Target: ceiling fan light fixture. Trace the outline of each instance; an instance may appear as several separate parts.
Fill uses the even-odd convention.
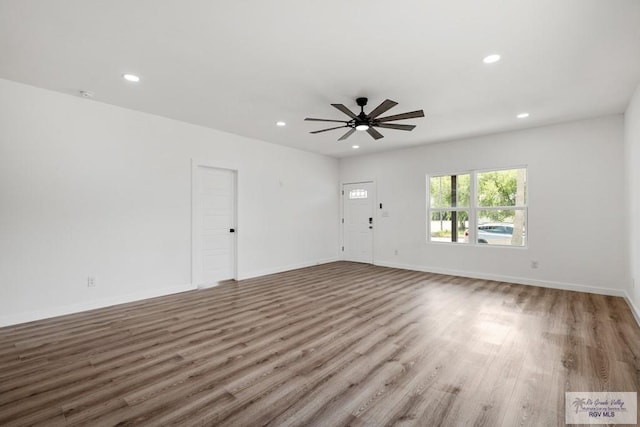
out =
[[[360,124],[356,126],[355,129],[359,131],[365,131],[369,129],[369,125],[365,124]]]

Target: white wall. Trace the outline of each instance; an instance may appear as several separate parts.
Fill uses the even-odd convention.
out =
[[[381,210],[377,209],[373,263],[474,277],[491,278],[522,283],[623,295],[628,283],[626,214],[624,201],[623,116],[619,115],[558,125],[437,144],[341,160],[341,182],[349,182],[372,178],[376,179],[378,200],[389,213],[389,217],[381,217]],[[426,242],[426,174],[460,172],[475,169],[500,168],[523,165],[528,166],[528,248],[511,248]],[[376,144],[393,144],[393,140],[385,138]],[[531,261],[538,261],[539,269],[531,269]]]
[[[7,81],[0,79],[0,326],[136,299],[191,289],[191,159],[238,170],[238,265],[240,279],[336,259],[339,236],[338,160],[184,123]],[[96,288],[87,288],[88,275],[96,276]]]
[[[632,220],[638,216],[638,200],[640,152],[640,87],[624,116],[615,116],[363,156],[338,160],[79,98],[0,80],[0,326],[193,288],[191,284],[191,159],[239,170],[239,277],[244,278],[337,259],[339,237],[337,183],[375,178],[379,200],[391,216],[382,218],[377,209],[374,259],[377,264],[616,294],[627,291],[640,307],[640,290],[629,286],[629,270],[637,282],[640,271],[640,230]],[[426,243],[425,174],[528,165],[529,181],[529,245],[525,249]],[[85,283],[89,274],[97,277],[97,286],[89,289]],[[529,268],[532,260],[539,261],[539,270]],[[389,137],[376,143],[393,144]],[[625,227],[628,217],[633,228]]]
[[[625,113],[625,161],[627,200],[628,204],[630,232],[629,247],[631,285],[629,291],[630,298],[633,303],[637,317],[640,324],[640,223],[640,199],[639,195],[640,187],[640,86],[638,86]]]

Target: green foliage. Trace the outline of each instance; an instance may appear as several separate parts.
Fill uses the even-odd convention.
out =
[[[455,192],[456,196],[452,201],[452,176],[444,176],[432,177],[430,180],[430,193],[431,197],[430,204],[431,208],[442,208],[463,207],[468,208],[470,203],[470,174],[456,176]],[[442,211],[440,212],[434,212],[432,219],[442,221],[451,221],[452,217],[452,211]],[[468,211],[458,211],[457,216],[458,227],[464,229],[464,225],[469,218]]]
[[[430,205],[432,208],[463,207],[469,207],[470,199],[470,174],[456,176],[456,197],[454,201],[452,201],[452,176],[440,176],[430,178],[430,192],[431,198]]]
[[[507,170],[505,171],[497,171],[481,173],[478,174],[478,206],[514,206],[517,187],[517,170]]]
[[[438,230],[440,231],[435,231],[431,233],[432,237],[446,237],[450,238],[452,235],[452,231],[450,230]],[[464,228],[459,228],[458,231],[458,238],[461,240],[464,235],[464,233],[466,229]]]
[[[477,194],[477,204],[481,207],[511,207],[517,205],[518,177],[518,169],[512,169],[478,173]],[[430,204],[431,208],[470,207],[471,178],[469,174],[456,176],[455,200],[452,200],[452,176],[430,177],[430,193],[431,197]],[[488,221],[503,222],[508,219],[513,220],[513,210],[485,210],[483,219]],[[452,216],[452,211],[435,212],[431,220],[450,221]],[[469,219],[467,210],[457,212],[458,228],[463,228],[465,223]],[[524,174],[521,179],[527,180]]]
[[[518,169],[506,170],[478,173],[478,206],[487,207],[509,207],[518,205],[516,199],[518,188]],[[503,222],[508,219],[513,222],[513,211],[507,210],[490,210],[484,212],[488,220],[498,222]]]

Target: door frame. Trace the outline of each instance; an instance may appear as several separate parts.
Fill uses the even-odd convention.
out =
[[[233,256],[233,279],[238,281],[238,268],[239,262],[238,257],[239,237],[238,239],[239,229],[238,200],[239,170],[235,165],[221,164],[217,162],[195,159],[191,159],[191,258],[191,282],[192,286],[198,286],[195,282],[197,265],[196,260],[199,255],[199,251],[196,244],[199,238],[196,234],[200,231],[197,228],[198,220],[198,216],[201,214],[200,209],[200,199],[197,186],[198,170],[201,167],[229,171],[233,173],[234,179],[234,210],[233,219],[235,224],[234,245],[231,255]]]
[[[374,193],[373,202],[373,210],[372,214],[374,219],[374,226],[372,230],[372,240],[371,257],[372,261],[371,265],[375,265],[376,258],[375,255],[375,248],[376,230],[379,220],[376,207],[378,204],[378,198],[377,183],[375,179],[361,179],[363,180],[341,181],[339,190],[340,200],[340,217],[339,221],[340,229],[340,245],[339,249],[340,259],[344,261],[344,250],[342,250],[345,242],[344,231],[344,195],[343,193],[345,185],[358,184],[365,184],[363,183],[371,184]]]

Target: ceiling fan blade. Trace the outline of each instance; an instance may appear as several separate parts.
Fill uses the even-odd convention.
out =
[[[340,141],[345,140],[349,137],[356,131],[355,127],[353,128],[352,128],[346,133],[341,137],[337,140]]]
[[[345,106],[341,104],[331,104],[331,105],[345,114],[352,118],[356,118],[357,117],[356,114],[355,114]]]
[[[367,129],[367,133],[371,136],[376,140],[385,137],[377,131],[377,130],[372,127],[370,127]]]
[[[303,120],[308,121],[315,121],[330,122],[334,122],[347,123],[347,121],[339,120],[328,119],[310,118],[306,118]]]
[[[309,132],[312,134],[315,134],[324,132],[341,128],[348,127],[348,126],[344,125],[346,126],[341,126],[325,129]]]
[[[397,102],[387,99],[384,101],[377,107],[368,114],[369,118],[372,119],[377,117],[392,108],[398,104]]]
[[[409,131],[413,130],[416,126],[414,125],[397,124],[385,123],[380,123],[378,124],[374,123],[373,126],[384,128],[400,130]]]
[[[404,113],[385,117],[381,118],[375,120],[379,122],[384,122],[407,119],[424,117],[424,113],[423,110],[418,110],[412,112]]]

